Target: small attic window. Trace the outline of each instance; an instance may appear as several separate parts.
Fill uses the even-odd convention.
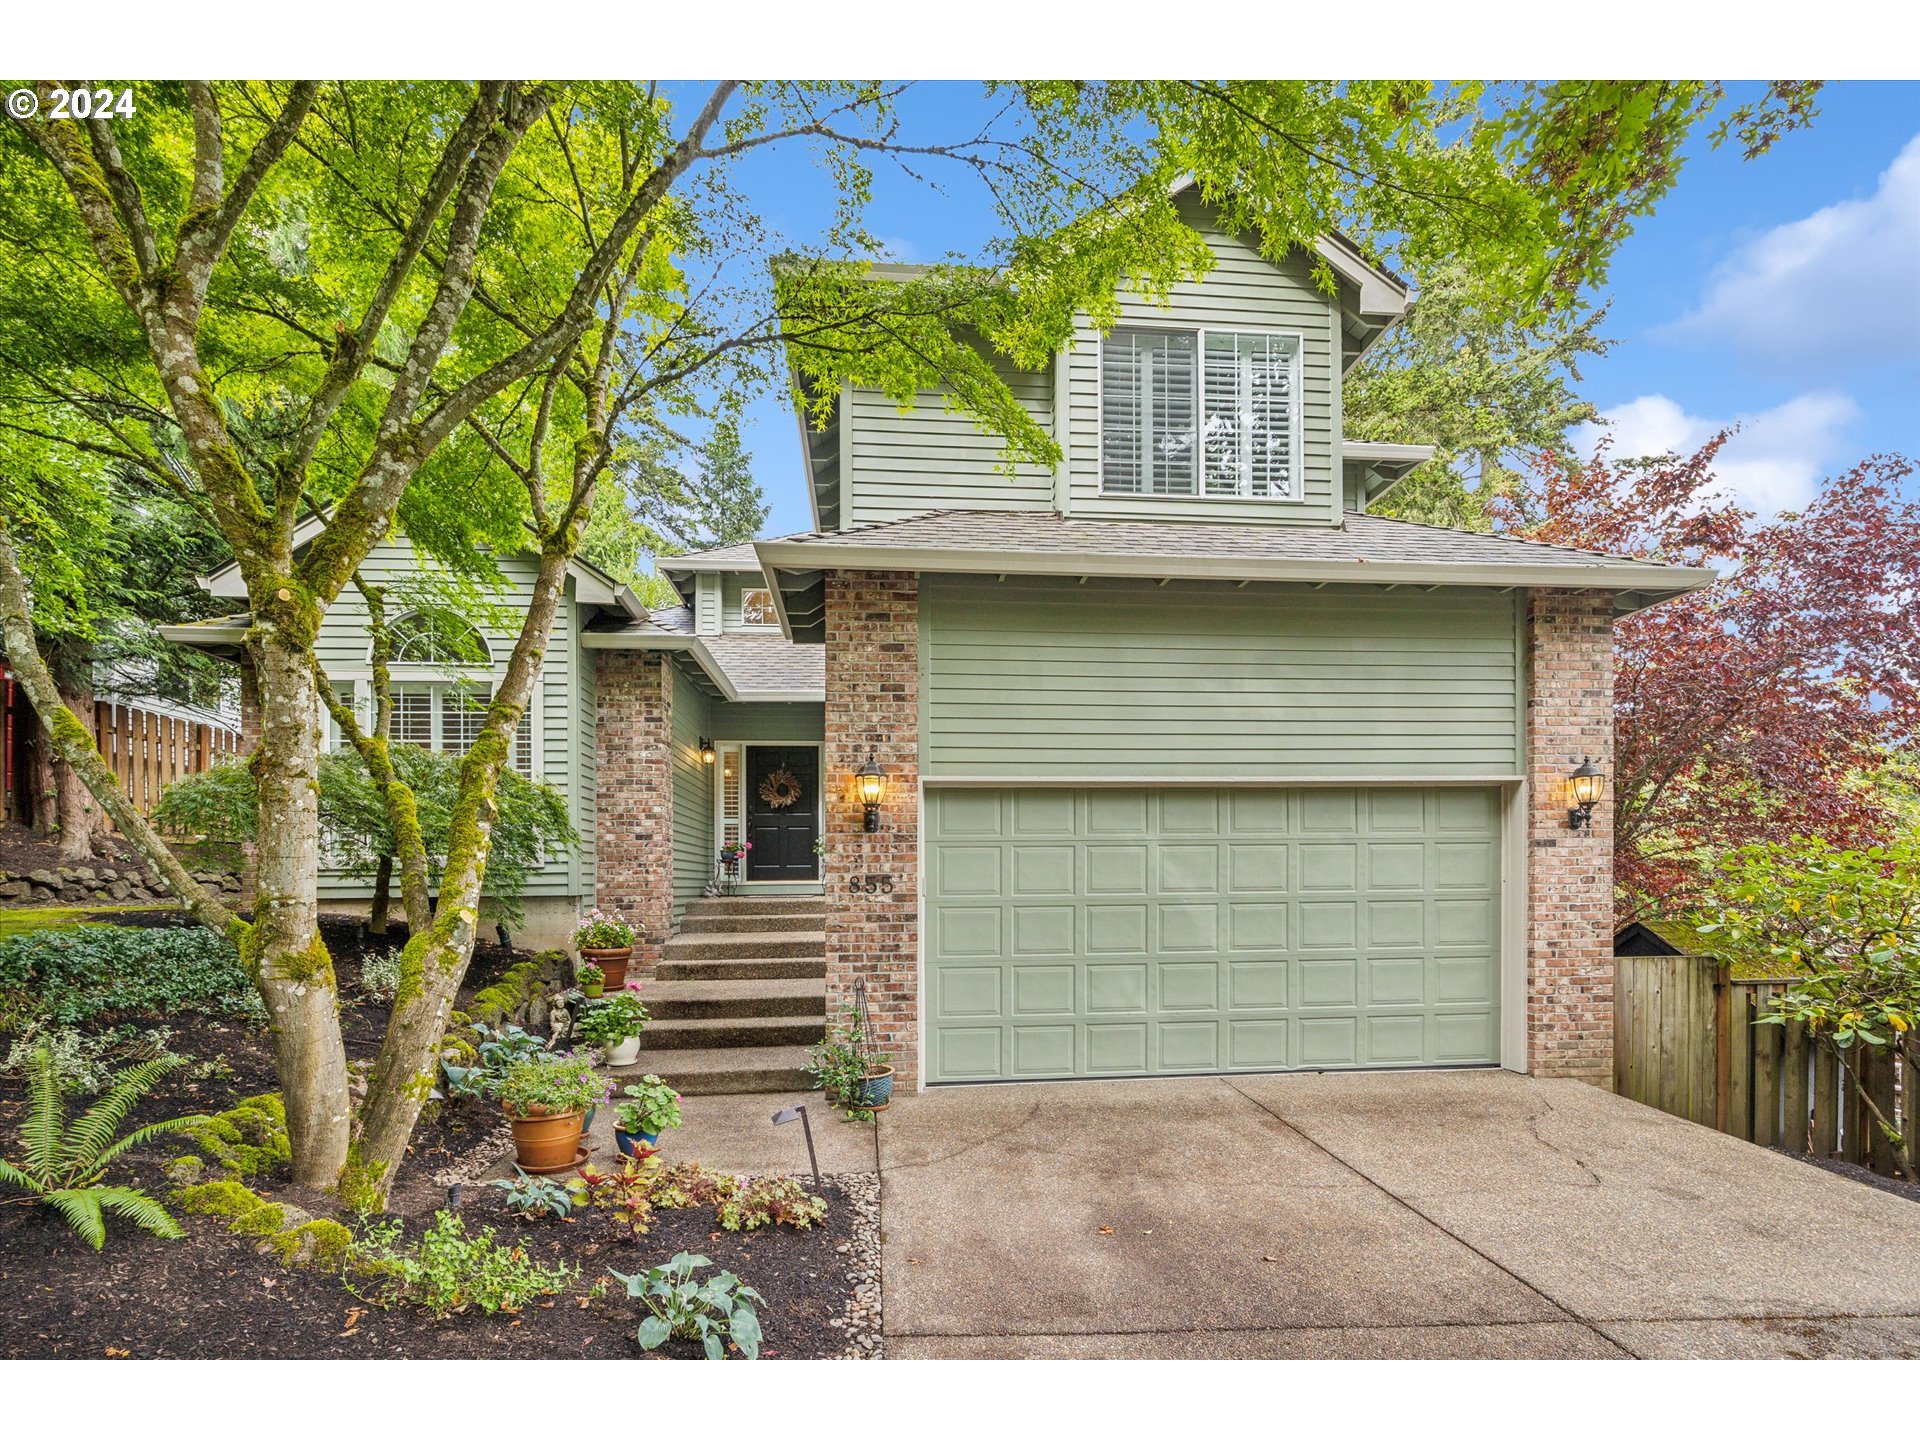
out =
[[[412,612],[395,621],[390,628],[392,656],[394,662],[476,666],[490,665],[492,657],[485,639],[472,624],[457,616]]]
[[[771,589],[765,588],[748,588],[741,591],[741,622],[743,626],[777,628],[779,623]]]

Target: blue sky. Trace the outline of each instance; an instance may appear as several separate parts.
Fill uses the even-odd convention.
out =
[[[1920,452],[1920,83],[1848,82],[1827,85],[1817,122],[1751,163],[1698,137],[1675,189],[1618,252],[1604,297],[1613,304],[1604,331],[1617,345],[1585,366],[1582,392],[1613,422],[1617,454],[1691,448],[1723,424],[1739,420],[1744,429],[1721,455],[1720,473],[1734,493],[1769,511],[1804,503],[1819,478],[1876,451]],[[945,193],[885,172],[878,179],[868,227],[901,259],[923,259],[979,246],[993,222],[981,192],[964,177],[949,174]],[[786,533],[810,526],[794,419],[777,397],[765,397],[745,417],[744,436],[772,508],[766,533]],[[826,219],[820,203],[828,188],[798,153],[788,150],[742,171],[739,179],[774,229],[799,242],[816,237]],[[980,110],[978,86],[934,82],[917,88],[905,105],[908,125],[952,137]]]

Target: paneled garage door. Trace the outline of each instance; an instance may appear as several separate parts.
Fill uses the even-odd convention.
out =
[[[1321,1068],[1490,1063],[1498,1059],[1500,799],[1492,789],[1443,788],[933,789],[926,792],[927,1079],[942,1082]]]

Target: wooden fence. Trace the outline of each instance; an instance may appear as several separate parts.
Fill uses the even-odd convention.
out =
[[[165,786],[187,775],[207,770],[221,757],[239,753],[239,734],[229,727],[155,713],[132,706],[99,703],[95,705],[94,726],[96,743],[135,805],[143,814],[150,812]]]
[[[1615,1087],[1627,1097],[1755,1143],[1849,1161],[1890,1176],[1900,1173],[1894,1146],[1880,1130],[1861,1091],[1908,1137],[1920,1133],[1920,1084],[1897,1063],[1856,1047],[1843,1066],[1830,1049],[1811,1042],[1801,1025],[1755,1024],[1786,984],[1777,980],[1735,980],[1712,958],[1689,956],[1621,956],[1616,959]]]

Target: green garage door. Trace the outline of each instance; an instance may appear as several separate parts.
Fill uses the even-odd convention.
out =
[[[928,1080],[942,1082],[1325,1068],[1490,1063],[1498,1060],[1499,795],[1493,789],[1443,788],[930,789],[927,793],[926,913]]]

